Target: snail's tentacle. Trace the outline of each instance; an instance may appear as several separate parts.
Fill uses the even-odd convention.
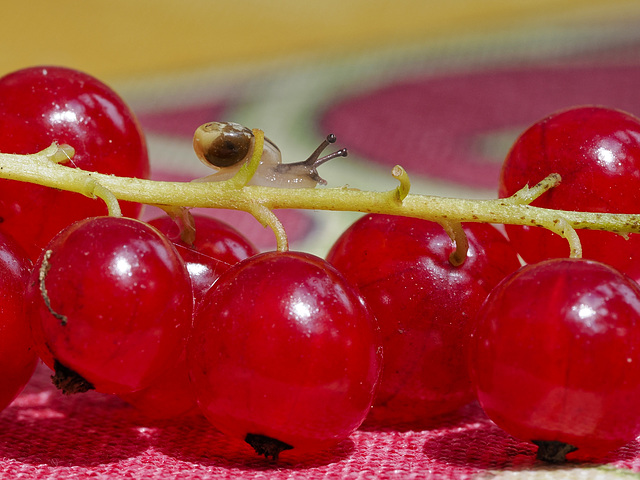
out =
[[[305,161],[284,164],[280,164],[275,167],[275,172],[290,174],[296,172],[295,175],[305,176],[311,179],[315,182],[322,185],[328,184],[317,172],[317,168],[321,165],[332,159],[339,157],[345,157],[349,154],[346,148],[341,149],[324,156],[320,157],[323,151],[331,144],[335,143],[337,138],[334,134],[329,134],[325,139]]]

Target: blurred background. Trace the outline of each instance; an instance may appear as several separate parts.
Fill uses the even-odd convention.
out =
[[[640,3],[636,0],[400,0],[396,1],[354,0],[303,2],[290,0],[217,2],[209,0],[112,0],[108,2],[91,0],[4,2],[2,12],[0,75],[31,65],[56,64],[83,70],[110,84],[134,108],[146,133],[150,148],[153,178],[187,180],[212,173],[197,160],[191,149],[191,137],[196,126],[211,120],[234,121],[262,129],[282,150],[285,163],[304,159],[329,132],[338,136],[337,148],[348,147],[351,155],[322,167],[321,174],[334,187],[346,185],[363,189],[385,190],[397,185],[389,173],[396,163],[406,167],[412,180],[414,193],[483,198],[495,197],[500,164],[514,138],[529,124],[554,111],[578,104],[597,104],[620,108],[640,116]],[[294,247],[324,255],[333,241],[359,215],[350,213],[278,211]],[[275,248],[273,235],[244,213],[220,211],[211,213],[239,228],[263,250]],[[147,218],[160,213],[148,208]]]

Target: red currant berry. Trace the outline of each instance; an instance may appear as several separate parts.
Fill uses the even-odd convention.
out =
[[[97,217],[79,221],[66,228],[50,242],[34,268],[26,293],[35,345],[43,361],[56,372],[54,379],[59,387],[70,392],[91,388],[106,393],[125,393],[143,388],[155,381],[171,364],[176,362],[184,346],[192,321],[193,300],[189,278],[184,263],[169,240],[153,227],[135,219],[108,217]]]
[[[153,418],[173,418],[197,411],[197,406],[192,386],[189,379],[185,352],[183,352],[172,367],[164,372],[162,376],[145,388],[130,393],[120,394],[120,398],[124,400],[148,417]],[[221,274],[229,268],[229,264],[200,253],[193,249],[178,244],[174,244],[178,252],[183,259],[191,280],[194,303],[194,311],[199,307],[205,294],[215,283]]]
[[[8,235],[0,233],[0,289],[2,293],[0,300],[0,312],[2,320],[0,324],[0,368],[2,372],[2,380],[0,384],[0,411],[8,406],[14,398],[18,395],[30,378],[36,366],[37,356],[32,346],[31,335],[27,318],[23,307],[24,299],[24,293],[31,267],[31,261],[21,247]]]
[[[180,228],[176,222],[166,215],[149,221],[148,223],[156,227],[175,243],[195,249],[199,252],[227,263],[232,264],[259,253],[256,247],[236,229],[221,221],[209,216],[194,214],[193,218],[195,222],[195,238],[192,244],[185,243],[180,237]]]
[[[117,94],[105,85],[87,74],[61,67],[34,67],[15,72],[0,79],[0,152],[22,154],[35,153],[54,143],[71,145],[76,152],[68,166],[109,174],[144,178],[149,176],[149,165],[145,141],[141,130],[132,112]],[[50,239],[62,229],[74,221],[88,217],[106,214],[107,210],[103,202],[87,198],[81,195],[15,181],[0,180],[0,219],[3,229],[11,234],[28,252],[34,260]],[[137,217],[140,211],[140,205],[123,202],[121,206],[126,216]]]
[[[640,289],[636,283],[607,265],[595,261],[571,259],[553,259],[534,265],[529,265],[507,278],[494,289],[480,311],[470,351],[470,367],[478,398],[487,415],[499,426],[512,435],[539,445],[538,457],[550,461],[562,461],[565,454],[576,448],[589,455],[601,454],[632,441],[640,432],[640,359],[637,354],[640,341]]]
[[[187,361],[201,411],[217,429],[233,437],[247,441],[260,454],[275,457],[284,449],[310,450],[327,447],[347,437],[360,425],[370,408],[381,367],[381,352],[374,318],[355,289],[328,263],[312,255],[293,252],[269,252],[252,257],[231,267],[208,293],[202,307],[196,315],[194,329],[187,350]]]
[[[181,231],[179,225],[168,216],[159,217],[148,222],[152,226],[156,227],[178,246],[178,251],[184,259],[191,278],[196,306],[199,305],[204,295],[222,273],[232,265],[259,252],[257,248],[237,230],[227,224],[212,217],[201,215],[192,215],[195,222],[195,238],[192,243],[188,243],[181,239]]]
[[[140,390],[134,392],[119,394],[118,396],[148,418],[159,419],[166,419],[198,414],[199,412],[192,386],[189,377],[186,362],[186,350],[184,349],[173,365],[165,370],[160,378],[156,379],[152,384]]]
[[[234,228],[212,217],[194,214],[195,228],[195,239],[191,245],[180,239],[182,233],[177,223],[166,215],[152,220],[148,223],[157,228],[174,242],[178,252],[184,260],[191,279],[196,310],[202,301],[206,292],[212,287],[222,273],[231,266],[229,262],[234,263],[258,253],[257,249]],[[148,387],[132,393],[119,396],[147,416],[154,418],[171,418],[198,411],[189,376],[184,352],[173,367],[164,373],[162,377]]]
[[[453,266],[448,260],[455,246],[440,224],[417,219],[383,215],[367,215],[351,226],[335,243],[327,258],[353,284],[357,286],[378,320],[382,334],[384,354],[384,369],[370,420],[379,423],[419,422],[458,409],[474,398],[467,370],[466,353],[468,328],[481,304],[493,287],[507,275],[520,267],[517,255],[505,237],[491,225],[469,224],[464,226],[469,244],[467,258],[461,266]]]
[[[640,202],[640,120],[624,112],[600,107],[580,107],[556,113],[534,124],[520,136],[511,149],[502,168],[499,195],[503,197],[509,196],[528,184],[532,186],[553,172],[562,176],[562,183],[543,195],[531,204],[539,207],[569,210],[620,213],[636,213]],[[605,262],[640,281],[640,258],[635,254],[640,248],[640,235],[631,234],[628,241],[616,233],[580,230],[578,234],[583,248],[583,257]],[[544,259],[569,256],[567,241],[541,227],[506,225],[507,233],[526,262],[534,263]]]

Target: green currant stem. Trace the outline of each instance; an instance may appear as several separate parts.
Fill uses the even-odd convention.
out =
[[[288,239],[284,227],[274,213],[266,207],[258,204],[252,207],[249,211],[263,226],[271,228],[276,238],[277,250],[280,251],[288,251]]]
[[[286,233],[272,211],[278,209],[306,209],[390,214],[431,220],[441,224],[467,222],[496,223],[544,227],[568,239],[573,256],[580,256],[580,243],[574,229],[604,230],[623,234],[640,232],[640,215],[597,213],[542,209],[527,204],[560,182],[559,175],[552,175],[534,187],[526,187],[509,198],[485,200],[460,199],[408,193],[410,185],[406,172],[399,167],[394,168],[393,175],[400,181],[400,186],[390,191],[376,192],[346,188],[290,189],[247,185],[260,157],[261,149],[257,148],[242,177],[219,182],[166,182],[115,176],[86,171],[57,163],[62,148],[54,144],[41,152],[28,155],[0,154],[0,178],[24,181],[104,199],[116,211],[114,199],[170,207],[196,207],[234,209],[252,213],[264,224],[272,228],[276,234],[279,249],[286,249]]]
[[[254,136],[254,142],[253,151],[249,162],[245,163],[233,177],[225,182],[233,188],[239,189],[246,186],[256,172],[260,163],[261,158],[264,146],[264,131],[257,129],[253,129],[252,132]]]
[[[264,132],[258,129],[253,129],[252,132],[254,136],[254,149],[250,161],[242,166],[236,175],[227,181],[231,185],[236,188],[244,188],[256,172],[260,162],[264,145]],[[276,238],[277,251],[287,251],[289,246],[286,232],[283,225],[274,213],[268,208],[260,204],[254,204],[249,211],[263,226],[271,228]]]
[[[196,238],[195,221],[188,208],[176,206],[154,205],[164,210],[177,225],[180,231],[180,240],[188,245],[193,246]]]
[[[105,188],[92,178],[87,180],[87,191],[86,195],[92,198],[100,198],[105,202],[110,216],[122,216],[122,215],[118,200],[111,191]]]

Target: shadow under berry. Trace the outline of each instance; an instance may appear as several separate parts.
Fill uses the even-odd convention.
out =
[[[289,450],[282,453],[277,460],[268,459],[257,455],[251,446],[241,441],[225,436],[208,423],[204,417],[196,416],[182,418],[178,421],[165,422],[159,429],[154,445],[157,450],[180,461],[196,463],[200,465],[248,470],[297,469],[305,469],[324,466],[333,463],[339,462],[349,457],[354,452],[354,442],[350,439],[344,440],[332,448],[316,452],[300,452],[295,450]]]

